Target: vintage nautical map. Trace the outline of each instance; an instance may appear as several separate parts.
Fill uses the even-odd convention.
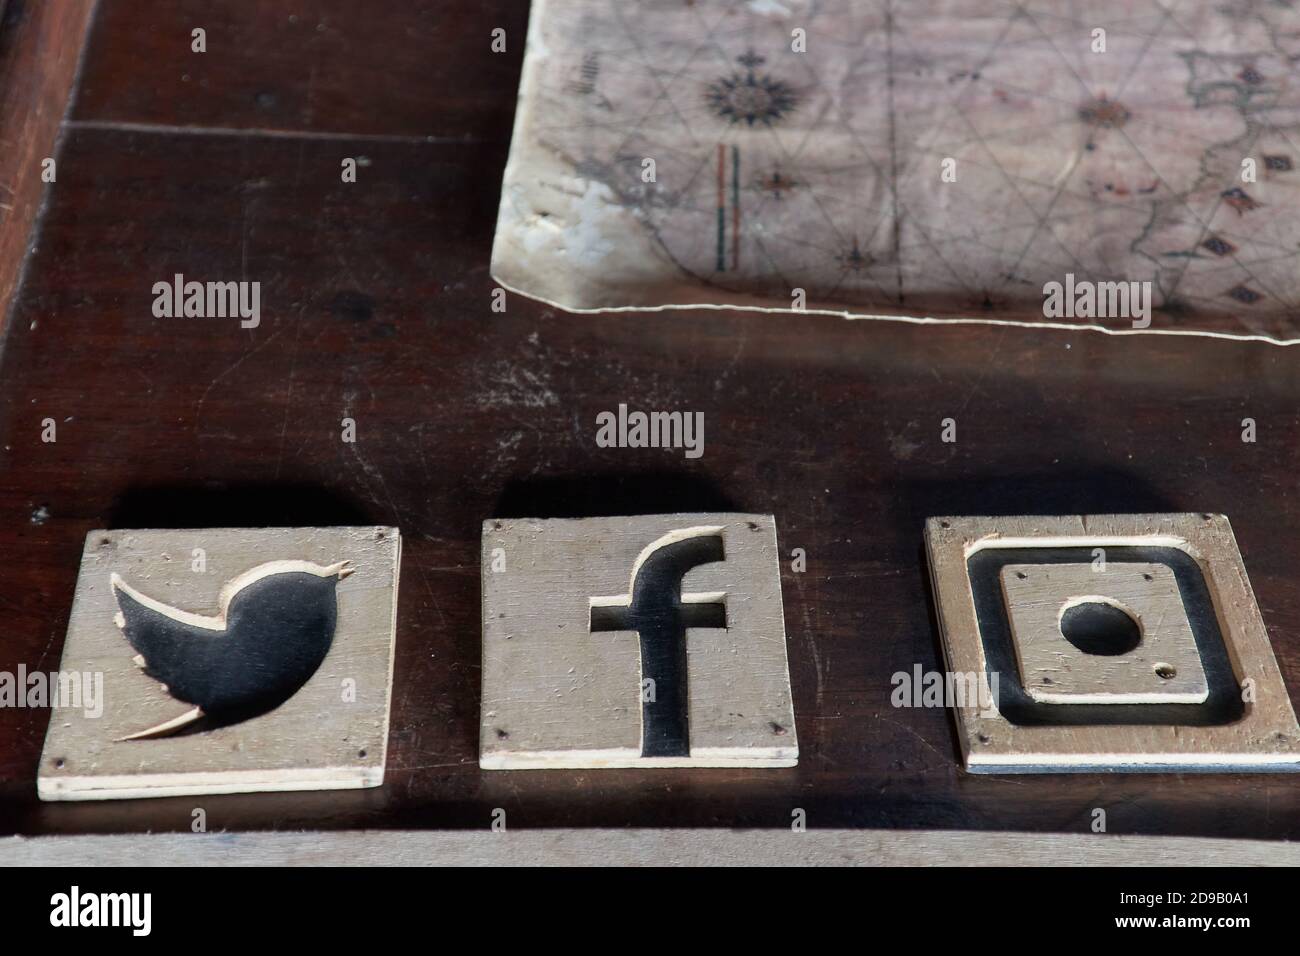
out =
[[[574,0],[534,0],[514,138],[503,190],[492,272],[505,287],[575,311],[701,305],[836,311],[851,315],[1055,323],[1294,340],[1300,336],[1300,11],[1288,0],[1092,0]],[[1106,315],[1106,295],[1045,314],[1046,288],[1122,282],[1151,296],[1145,323],[1134,303]]]

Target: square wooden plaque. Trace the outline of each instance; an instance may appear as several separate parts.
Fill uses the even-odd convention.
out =
[[[771,516],[738,514],[685,514],[605,518],[496,520],[483,523],[483,623],[482,707],[480,765],[486,769],[658,767],[786,767],[796,765],[798,752],[787,658],[775,523]],[[681,602],[725,606],[725,627],[720,619],[684,631],[688,743],[683,754],[650,752],[643,726],[647,672],[639,644],[640,632],[597,624],[610,608],[628,605],[635,573],[664,545],[706,537],[715,539],[715,556],[686,570],[679,583]],[[658,684],[654,706],[662,706],[665,688]]]
[[[38,771],[38,793],[42,800],[87,800],[258,791],[376,787],[383,782],[389,721],[401,539],[397,529],[382,527],[93,531],[87,537],[59,673],[99,676],[103,689],[102,707],[58,707],[53,710]],[[333,585],[337,609],[332,639],[315,671],[293,694],[269,712],[215,728],[146,739],[123,739],[183,715],[192,706],[170,695],[162,683],[144,671],[123,631],[119,594],[123,588],[206,628],[224,615],[223,592],[261,569],[305,566],[325,568],[347,561],[350,570]],[[227,639],[225,632],[193,640]]]
[[[1014,550],[1018,566],[1032,563],[1023,555],[1055,549],[1168,549],[1191,557],[1203,580],[1211,626],[1216,626],[1231,669],[1232,693],[1241,693],[1240,713],[1232,720],[1199,724],[1129,720],[1118,723],[1015,723],[1000,709],[982,713],[977,703],[954,706],[958,736],[967,769],[973,772],[1017,772],[1221,770],[1292,771],[1300,768],[1300,731],[1227,517],[1214,514],[1148,514],[1050,517],[938,517],[927,520],[925,534],[936,612],[949,672],[987,674],[989,658],[970,570],[972,556],[994,549]]]

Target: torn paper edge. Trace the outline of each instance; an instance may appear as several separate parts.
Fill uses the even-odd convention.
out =
[[[531,291],[521,285],[522,281],[536,282],[536,274],[527,270],[513,270],[514,262],[506,261],[502,247],[508,239],[504,238],[503,225],[517,219],[508,185],[516,181],[515,175],[526,148],[526,103],[534,97],[541,61],[546,58],[547,50],[542,34],[542,25],[549,0],[532,0],[510,149],[504,173],[490,264],[490,276],[497,285],[507,291],[571,314],[588,315],[702,310],[784,315],[812,315],[837,317],[849,320],[882,321],[922,325],[975,325],[1099,333],[1111,336],[1174,336],[1216,339],[1238,342],[1259,342],[1280,347],[1300,345],[1300,337],[1280,338],[1262,334],[1215,331],[1206,329],[1114,328],[1096,324],[1055,322],[1047,320],[1005,319],[958,315],[947,317],[858,312],[851,308],[812,307],[800,309],[740,301],[720,302],[672,302],[648,305],[580,307],[539,291]],[[507,273],[519,271],[522,279],[507,278]]]

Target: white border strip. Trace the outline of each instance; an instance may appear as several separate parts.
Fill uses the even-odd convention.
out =
[[[406,831],[274,832],[11,837],[0,839],[0,866],[303,866],[307,865],[410,866],[972,866],[1110,865],[1115,866],[1300,865],[1300,845],[1289,842],[1095,834],[1041,834],[973,831],[810,830],[799,834],[783,828],[770,830],[635,829],[631,830],[571,829],[492,832],[487,827],[472,831]]]

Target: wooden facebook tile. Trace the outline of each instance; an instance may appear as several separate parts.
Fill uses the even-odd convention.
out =
[[[574,519],[507,519],[485,521],[482,540],[483,642],[480,765],[486,769],[661,767],[786,767],[796,765],[798,753],[787,660],[775,522],[771,516],[735,514],[684,514]]]
[[[96,531],[87,536],[59,674],[92,676],[102,688],[102,707],[54,707],[38,772],[38,794],[44,800],[82,800],[257,791],[374,787],[383,782],[389,718],[401,539],[396,528],[348,528],[153,530]]]

